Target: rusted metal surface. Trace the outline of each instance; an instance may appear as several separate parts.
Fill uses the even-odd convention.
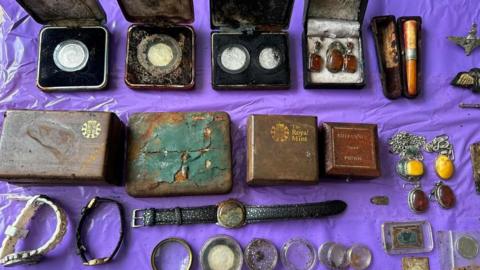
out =
[[[45,184],[93,184],[120,183],[122,175],[124,132],[123,125],[115,114],[107,112],[50,111],[16,110],[6,111],[2,136],[0,140],[0,177],[12,183]]]
[[[129,121],[127,191],[130,195],[139,197],[183,195],[228,193],[232,186],[231,160],[230,121],[228,114],[221,112],[206,113],[140,113],[131,116]]]
[[[296,184],[312,184],[318,182],[319,169],[318,150],[318,137],[317,118],[313,116],[264,115],[251,115],[248,120],[247,143],[247,183],[251,185]]]
[[[325,171],[327,176],[340,177],[365,178],[374,178],[381,176],[380,163],[378,151],[378,141],[377,126],[372,124],[359,124],[337,123],[324,123],[323,127],[325,134],[325,140],[324,144],[325,150]]]

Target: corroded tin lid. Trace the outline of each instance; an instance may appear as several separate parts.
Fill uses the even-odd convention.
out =
[[[232,28],[253,27],[263,29],[286,29],[289,25],[293,7],[294,0],[264,0],[260,1],[256,0],[210,0],[211,25],[212,29],[225,28]]]
[[[92,21],[96,22],[99,24],[106,22],[106,15],[98,0],[64,0],[60,1],[52,0],[16,0],[31,16],[35,21],[41,24],[54,24],[58,25],[63,24],[68,24],[74,22],[81,22],[87,24],[87,22]]]
[[[129,22],[138,23],[173,23],[186,24],[193,23],[194,19],[194,11],[193,0],[118,0],[119,5],[125,17]]]

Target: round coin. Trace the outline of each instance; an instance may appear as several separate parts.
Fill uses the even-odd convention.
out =
[[[83,69],[86,65],[88,61],[89,57],[89,53],[88,49],[84,43],[78,40],[67,40],[58,44],[55,49],[53,55],[54,62],[57,67],[63,71],[68,72],[74,72]]]
[[[226,47],[222,49],[219,55],[218,62],[221,69],[228,73],[235,74],[240,73],[245,70],[248,66],[250,62],[250,56],[248,50],[242,45],[237,44],[231,45]]]
[[[267,70],[271,70],[274,69],[280,65],[282,59],[280,51],[277,48],[273,47],[266,47],[261,50],[258,60],[259,62],[261,67]]]
[[[203,270],[241,270],[243,263],[243,257],[242,250],[239,244],[232,237],[225,235],[218,235],[209,239],[204,245],[201,250],[200,255],[200,260],[201,266]]]
[[[467,259],[473,259],[478,255],[479,249],[478,241],[472,237],[467,235],[464,235],[457,239],[456,244],[456,249],[459,254],[463,257]]]

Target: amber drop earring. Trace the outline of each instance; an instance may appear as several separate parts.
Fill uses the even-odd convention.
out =
[[[344,70],[349,73],[354,73],[356,72],[358,67],[358,63],[357,58],[353,55],[353,51],[354,45],[353,43],[349,41],[347,44],[347,51],[344,57]]]
[[[320,41],[316,41],[315,44],[314,52],[310,54],[309,63],[309,70],[312,72],[320,72],[323,68],[324,63],[323,59],[320,54],[320,52],[322,45]]]

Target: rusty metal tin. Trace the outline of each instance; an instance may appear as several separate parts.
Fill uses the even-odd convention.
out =
[[[121,182],[124,153],[124,138],[125,132],[123,124],[114,113],[106,112],[50,111],[18,110],[10,110],[6,112],[2,136],[0,140],[0,177],[12,183],[18,184],[51,185],[80,184],[104,184],[109,183],[116,184]]]
[[[325,134],[324,138],[325,156],[325,172],[327,176],[337,177],[360,178],[375,178],[381,176],[380,165],[380,161],[378,151],[378,142],[377,125],[371,124],[332,123],[324,123],[323,127]]]
[[[312,116],[270,115],[251,115],[248,120],[247,143],[247,183],[251,185],[296,184],[313,184],[318,182],[319,167],[318,156],[318,134],[317,121],[316,117]]]
[[[197,113],[140,113],[132,115],[129,120],[129,134],[128,143],[126,188],[129,195],[136,197],[148,197],[185,195],[218,194],[230,192],[232,185],[230,123],[229,115],[224,112],[199,112]]]

